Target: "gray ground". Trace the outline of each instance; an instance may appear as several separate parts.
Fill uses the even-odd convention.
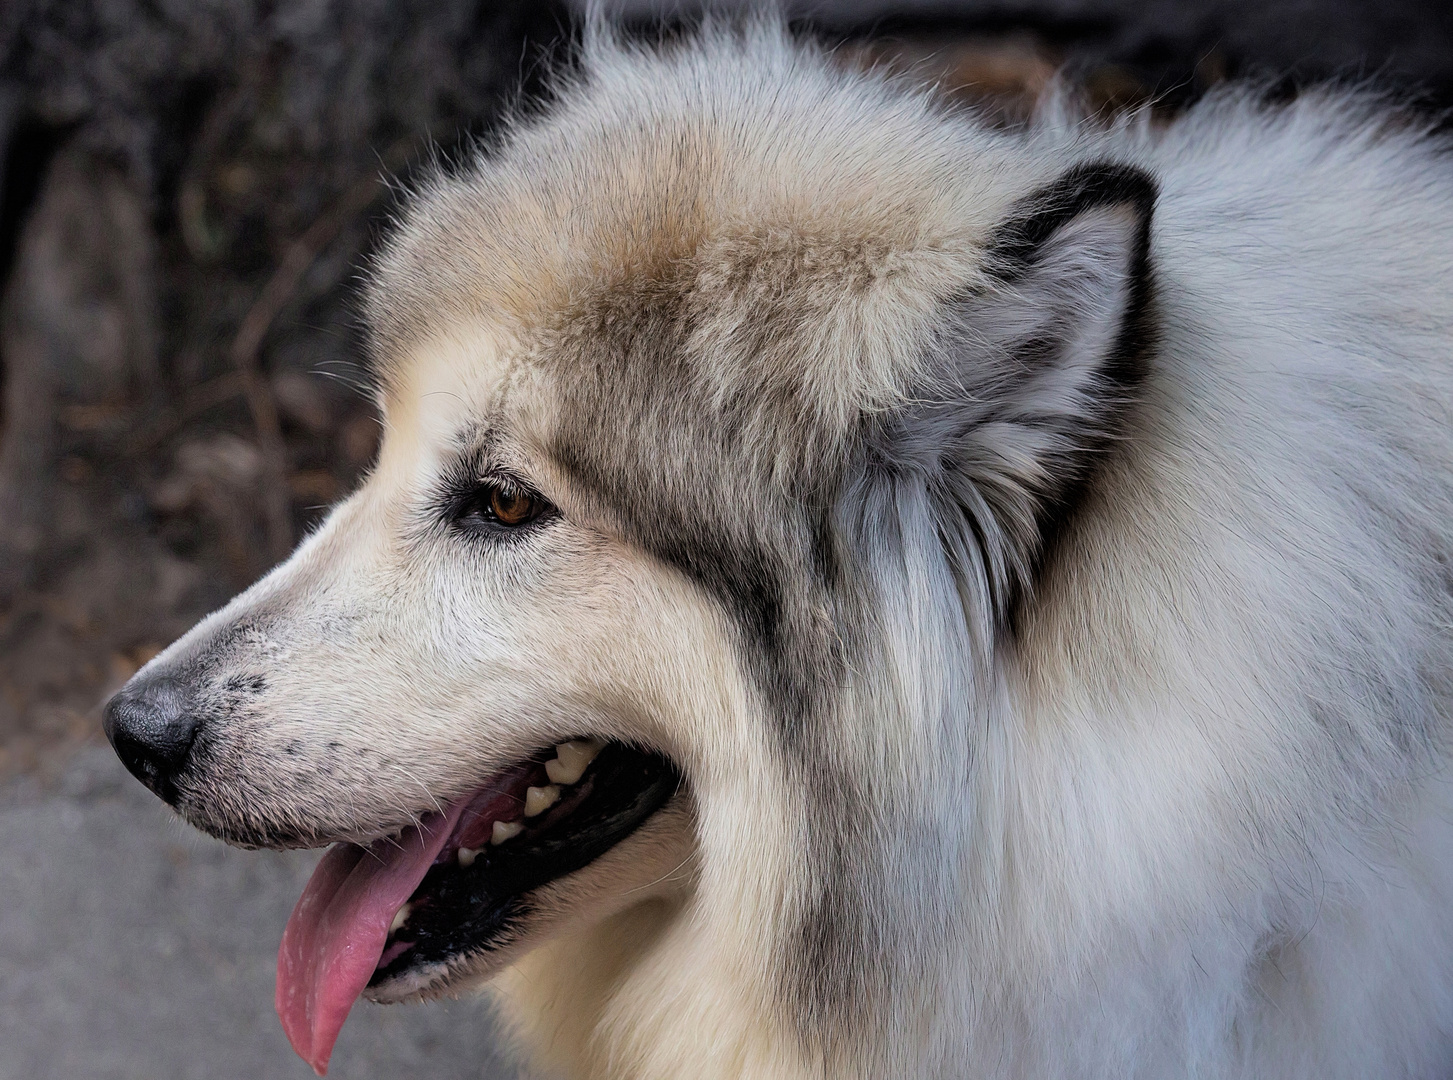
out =
[[[104,746],[81,751],[49,785],[30,778],[9,780],[0,791],[0,1080],[254,1080],[313,1076],[287,1044],[272,1008],[274,963],[280,933],[317,854],[235,851],[181,824],[165,807],[128,776]],[[387,1008],[360,1003],[343,1030],[329,1075],[337,1080],[422,1077],[438,1080],[515,1077],[482,1002],[461,1001]]]

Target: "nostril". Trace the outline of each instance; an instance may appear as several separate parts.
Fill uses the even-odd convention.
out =
[[[104,730],[118,756],[132,774],[160,797],[169,802],[175,799],[174,780],[185,765],[199,725],[192,692],[186,683],[168,676],[154,676],[127,684],[105,706],[103,721]]]

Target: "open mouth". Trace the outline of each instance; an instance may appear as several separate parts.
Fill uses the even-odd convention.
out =
[[[666,758],[621,744],[577,739],[541,752],[498,773],[472,795],[369,847],[337,843],[317,866],[285,929],[279,955],[276,1007],[293,1047],[320,1075],[325,1072],[334,1042],[356,998],[366,990],[391,999],[425,992],[474,959],[509,943],[511,928],[529,912],[531,891],[589,864],[634,831],[677,790],[680,775]]]

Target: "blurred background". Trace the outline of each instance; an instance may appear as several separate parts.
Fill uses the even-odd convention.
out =
[[[274,564],[366,470],[379,438],[353,303],[359,272],[413,175],[487,137],[510,102],[540,98],[550,69],[567,63],[575,6],[550,0],[0,0],[0,1079],[306,1076],[271,1015],[272,964],[281,927],[316,855],[232,852],[182,827],[113,761],[99,732],[98,704],[162,646]],[[1020,123],[1058,72],[1101,112],[1151,104],[1167,120],[1223,79],[1256,77],[1280,97],[1328,76],[1374,80],[1436,114],[1453,104],[1453,5],[1425,0],[822,0],[784,5],[796,32],[831,44],[839,63],[890,66],[1004,124]],[[514,1076],[480,1004],[384,1009],[362,1006],[343,1034],[334,1077]],[[630,0],[612,5],[631,33],[654,38],[692,25],[692,6]]]

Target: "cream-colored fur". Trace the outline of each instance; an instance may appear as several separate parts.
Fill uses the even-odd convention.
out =
[[[1453,649],[1453,173],[1440,143],[1372,99],[1327,91],[1273,109],[1246,92],[1217,94],[1164,131],[1133,119],[1109,130],[1050,115],[1027,131],[991,131],[907,88],[844,70],[758,26],[650,52],[596,38],[548,116],[521,122],[500,148],[422,190],[374,268],[367,307],[383,376],[384,446],[375,472],[292,559],[153,663],[164,667],[209,650],[217,669],[266,680],[212,737],[180,803],[193,821],[230,836],[369,839],[393,829],[537,747],[584,733],[645,744],[676,760],[688,784],[671,808],[596,864],[551,887],[553,908],[497,966],[487,956],[411,993],[461,988],[486,975],[525,1047],[546,1074],[638,1080],[821,1077],[1429,1079],[1453,1072],[1453,836],[1447,771]],[[1108,159],[1155,181],[1144,371],[1102,425],[1091,366],[964,368],[945,384],[939,362],[1041,325],[1030,285],[1001,290],[994,265],[999,225],[1071,167]],[[476,452],[540,490],[561,518],[526,541],[471,547],[430,518],[433,493],[461,454]],[[1113,202],[1056,233],[1088,320],[1075,348],[1099,357],[1130,286],[1116,278],[1133,204]],[[1024,536],[1069,444],[1040,420],[1094,426],[1065,485],[1080,489],[1052,541]],[[738,555],[780,585],[776,650],[754,651],[729,566]],[[950,480],[982,495],[959,547],[949,545],[939,500]],[[892,456],[950,422],[916,423],[921,408],[967,416],[952,449]],[[822,586],[807,556],[818,520],[848,569]]]

